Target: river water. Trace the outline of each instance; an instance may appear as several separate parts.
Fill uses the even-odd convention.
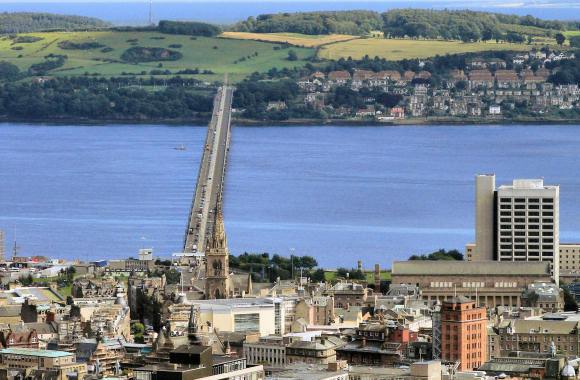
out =
[[[246,251],[315,256],[324,266],[354,266],[359,258],[367,268],[376,262],[388,267],[394,260],[443,248],[461,248],[474,238],[474,174],[496,172],[498,184],[509,183],[511,179],[544,177],[547,184],[561,184],[561,241],[580,241],[580,130],[578,126],[534,125],[527,126],[273,127],[234,127],[226,184],[224,213],[230,249],[235,255]],[[6,230],[6,250],[11,251],[15,235],[21,255],[42,255],[67,258],[93,259],[135,256],[140,247],[154,247],[156,255],[167,256],[180,250],[198,169],[205,132],[205,127],[130,125],[94,126],[56,126],[13,124],[0,124],[0,229]],[[182,144],[188,148],[184,151],[173,149]]]

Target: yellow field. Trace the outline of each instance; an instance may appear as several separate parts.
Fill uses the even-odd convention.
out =
[[[359,59],[367,55],[372,58],[376,56],[390,60],[395,60],[432,57],[438,55],[498,50],[512,50],[523,51],[532,49],[530,45],[520,44],[487,42],[465,43],[458,41],[426,40],[392,39],[360,39],[356,40],[336,43],[321,47],[319,54],[320,58],[336,60],[336,59],[352,57],[354,59]]]
[[[353,40],[359,38],[358,36],[336,34],[326,35],[307,35],[295,33],[260,33],[238,32],[225,32],[220,35],[220,37],[234,39],[251,40],[269,42],[287,43],[292,45],[311,48],[334,43]]]

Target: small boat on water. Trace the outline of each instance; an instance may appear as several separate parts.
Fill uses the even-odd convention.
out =
[[[186,149],[186,147],[182,144],[176,147],[173,148],[176,150],[181,151],[185,151]]]

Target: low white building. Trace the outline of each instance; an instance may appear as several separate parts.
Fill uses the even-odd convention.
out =
[[[489,108],[489,114],[492,115],[501,115],[501,106],[497,105],[491,105]]]
[[[257,332],[260,336],[275,335],[283,335],[285,332],[285,312],[282,298],[234,298],[231,299],[189,301],[199,309],[199,316],[198,327],[200,332],[211,332],[215,330],[222,332]]]

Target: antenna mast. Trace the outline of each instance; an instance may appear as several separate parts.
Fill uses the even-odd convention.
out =
[[[3,262],[5,259],[5,255],[4,236],[4,231],[2,230],[0,230],[0,262]]]
[[[149,24],[150,26],[153,25],[152,10],[153,0],[150,0],[149,3]]]
[[[18,255],[18,251],[19,253],[20,248],[17,244],[16,235],[16,227],[14,227],[14,243],[12,251],[13,255],[13,261]]]

